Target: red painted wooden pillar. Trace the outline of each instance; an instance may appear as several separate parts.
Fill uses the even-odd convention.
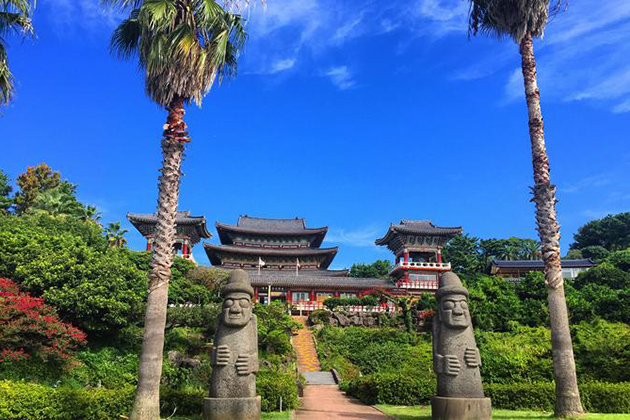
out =
[[[258,303],[259,299],[258,298],[258,287],[255,287],[254,290],[254,302],[257,303]]]
[[[291,304],[292,302],[292,294],[290,290],[287,290],[286,293],[286,299],[287,303]]]
[[[152,247],[152,245],[150,241],[147,241],[146,251],[147,249],[147,251],[151,251]]]
[[[188,246],[186,242],[183,242],[182,245],[182,253],[185,258],[188,254]]]
[[[407,265],[409,261],[409,252],[405,252],[404,255],[404,264]]]
[[[315,291],[313,290],[311,290],[310,297],[311,302],[314,302],[315,300]]]
[[[437,262],[441,264],[442,262],[442,256],[441,251],[442,250],[438,249],[437,256]]]

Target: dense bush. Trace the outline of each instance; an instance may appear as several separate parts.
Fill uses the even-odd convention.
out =
[[[42,297],[50,304],[57,308],[62,319],[89,333],[94,332],[110,334],[139,320],[143,311],[143,304],[146,293],[146,275],[130,265],[127,250],[109,249],[99,240],[92,239],[93,228],[81,222],[68,219],[58,220],[47,218],[0,216],[0,276],[12,278],[26,291],[37,297]]]
[[[523,410],[553,411],[555,402],[555,386],[553,382],[536,383],[490,384],[484,385],[484,394],[492,399],[493,407],[502,409]],[[585,409],[590,412],[607,413],[630,413],[630,383],[620,383],[586,382],[579,385],[581,399]]]
[[[398,373],[377,373],[352,380],[347,387],[347,393],[370,405],[379,404],[408,405],[427,404],[436,391],[436,384],[434,379],[422,378],[412,374]]]
[[[610,323],[600,320],[596,320],[590,323],[584,322],[572,327],[573,343],[575,356],[577,363],[578,377],[582,380],[593,380],[611,382],[630,382],[630,325],[622,323]]]
[[[294,352],[290,339],[293,333],[300,329],[301,325],[293,320],[287,313],[284,303],[276,301],[269,305],[255,304],[254,311],[258,319],[258,342],[259,348],[265,354],[273,354],[283,356],[292,356]]]
[[[283,409],[293,409],[298,407],[298,387],[296,379],[294,375],[278,370],[270,370],[264,369],[259,372],[257,378],[256,383],[257,393],[261,396],[261,400],[262,411],[279,411],[280,398],[282,398]]]
[[[70,325],[60,321],[54,308],[44,303],[43,299],[31,297],[28,293],[21,292],[15,283],[7,279],[0,278],[0,363],[19,361],[34,358],[38,359],[33,363],[40,363],[44,361],[61,361],[69,359],[78,346],[86,344],[86,337],[84,333]]]

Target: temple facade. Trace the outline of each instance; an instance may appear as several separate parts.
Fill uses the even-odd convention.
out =
[[[211,238],[211,233],[207,230],[205,217],[201,216],[190,216],[190,211],[178,211],[176,218],[176,238],[173,251],[175,255],[194,261],[192,254],[192,249],[194,245],[200,242],[201,238]],[[157,217],[155,214],[138,213],[128,213],[127,218],[132,224],[147,240],[146,250],[151,250],[156,235]]]

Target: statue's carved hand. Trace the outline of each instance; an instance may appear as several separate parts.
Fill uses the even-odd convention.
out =
[[[456,355],[445,355],[444,358],[445,358],[444,363],[445,361],[445,372],[446,374],[452,376],[458,376],[461,370],[461,365]]]
[[[251,357],[247,354],[242,354],[238,356],[236,363],[237,374],[241,376],[245,376],[251,374],[253,370],[251,364]]]
[[[216,366],[225,366],[228,364],[231,357],[231,351],[230,351],[228,346],[226,345],[221,345],[215,348],[215,362]]]
[[[468,348],[465,350],[464,359],[465,361],[467,366],[475,368],[476,367],[481,366],[481,362],[479,352],[477,348]]]

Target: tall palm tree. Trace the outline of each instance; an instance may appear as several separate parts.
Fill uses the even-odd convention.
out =
[[[110,247],[121,248],[125,247],[127,243],[127,239],[123,236],[129,231],[125,229],[121,229],[121,225],[119,221],[114,223],[109,223],[105,232],[106,237],[108,243]]]
[[[0,0],[0,106],[8,104],[12,98],[13,94],[13,76],[9,68],[6,47],[3,37],[13,31],[26,35],[33,35],[33,28],[31,18],[32,6],[30,1],[26,0]]]
[[[78,217],[82,222],[87,223],[93,223],[100,226],[100,221],[102,217],[102,212],[98,211],[97,207],[92,205],[88,205],[85,207],[83,207],[79,213]]]
[[[583,416],[583,410],[578,389],[573,349],[569,327],[569,322],[561,269],[559,238],[560,234],[555,207],[555,186],[550,182],[549,161],[546,151],[542,114],[540,104],[540,94],[537,82],[537,72],[532,39],[543,35],[549,16],[559,12],[563,5],[561,0],[554,0],[550,6],[550,0],[470,0],[471,6],[470,10],[469,31],[475,35],[479,32],[502,37],[510,37],[519,45],[529,119],[529,133],[531,142],[534,178],[533,199],[536,209],[536,220],[545,268],[545,281],[548,291],[548,295],[556,393],[555,416],[560,417]]]
[[[194,101],[198,106],[216,80],[236,75],[237,57],[246,39],[241,17],[225,11],[213,0],[103,0],[111,5],[121,7],[129,12],[129,16],[114,31],[111,42],[112,50],[125,59],[137,57],[145,76],[145,90],[150,98],[168,111],[161,142],[163,155],[157,207],[157,232],[152,254],[148,296],[138,382],[131,420],[159,419],[159,388],[161,375],[168,292],[175,237],[175,219],[177,211],[182,160],[185,144],[190,141],[184,119],[185,105]]]

